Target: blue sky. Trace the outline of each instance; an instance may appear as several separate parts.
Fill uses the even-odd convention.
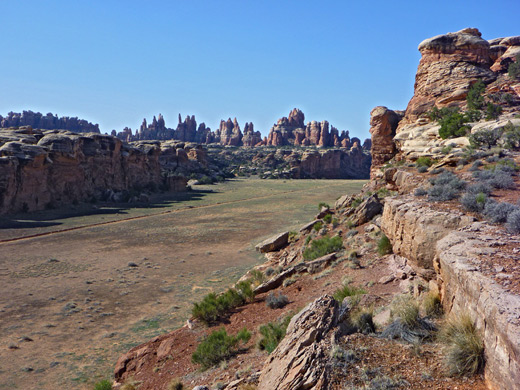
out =
[[[479,1],[308,1],[238,1],[80,0],[48,1],[0,0],[0,48],[0,74],[2,78],[0,97],[0,115],[25,109],[83,118],[98,124],[103,132],[128,126],[135,130],[143,119],[162,113],[168,126],[175,128],[178,114],[193,115],[214,129],[220,120],[236,116],[241,125],[250,120],[265,136],[275,121],[296,106],[304,111],[307,120],[327,120],[341,130],[349,130],[352,137],[368,138],[369,111],[378,104],[403,110],[412,95],[415,74],[420,57],[417,46],[423,39],[468,27],[478,27],[486,39],[519,34],[520,0]]]

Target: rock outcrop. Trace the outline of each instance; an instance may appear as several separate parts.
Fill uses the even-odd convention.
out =
[[[186,179],[173,174],[163,175],[160,163],[161,149],[159,143],[143,143],[135,145],[124,144],[116,137],[92,133],[84,134],[53,130],[43,131],[27,127],[16,129],[0,129],[0,214],[38,210],[83,201],[106,198],[108,193],[120,192],[132,189],[143,190],[152,190],[160,187],[167,187],[173,190],[184,190],[186,186]]]
[[[267,145],[278,146],[290,145],[301,146],[308,146],[313,145],[323,147],[338,147],[349,148],[353,146],[356,141],[350,139],[348,130],[340,132],[335,127],[329,127],[329,121],[324,121],[320,122],[312,121],[306,125],[304,124],[305,116],[301,110],[295,108],[290,112],[288,117],[282,117],[271,129],[267,139]],[[359,146],[362,144],[358,139]]]
[[[99,126],[98,124],[93,124],[85,120],[74,117],[59,117],[50,113],[44,114],[37,112],[30,111],[19,113],[9,112],[5,118],[0,115],[0,128],[31,126],[33,128],[51,130],[58,129],[67,130],[79,133],[100,133]]]
[[[327,389],[329,380],[328,353],[339,329],[338,325],[340,314],[339,306],[331,296],[324,296],[311,303],[298,314],[292,318],[287,329],[286,335],[274,351],[270,354],[259,379],[258,389],[285,389],[290,390],[317,389]]]

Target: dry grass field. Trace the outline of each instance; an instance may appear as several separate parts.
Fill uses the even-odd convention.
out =
[[[318,202],[332,203],[341,195],[358,191],[365,181],[323,180],[277,180],[236,179],[216,185],[201,186],[185,194],[155,196],[151,204],[140,207],[84,205],[64,210],[54,210],[0,219],[0,389],[90,389],[94,382],[110,376],[118,356],[129,348],[182,325],[188,316],[193,302],[208,292],[222,290],[251,267],[264,260],[254,250],[254,245],[270,235],[285,230],[296,230],[316,214]]]

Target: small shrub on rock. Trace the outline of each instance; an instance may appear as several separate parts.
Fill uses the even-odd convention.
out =
[[[513,213],[514,211],[519,210],[519,207],[507,202],[497,202],[493,200],[488,200],[483,211],[484,217],[489,221],[493,223],[505,223],[509,215]]]
[[[430,183],[434,186],[428,189],[428,196],[429,200],[436,201],[447,201],[455,199],[459,196],[459,192],[465,187],[466,183],[458,178],[456,175],[450,172],[444,172],[435,178],[430,179]]]
[[[323,225],[324,224],[320,221],[314,224],[313,229],[317,232],[318,232],[322,229]]]
[[[209,368],[232,356],[238,352],[237,350],[238,342],[247,343],[252,335],[245,327],[234,336],[228,335],[225,329],[221,327],[221,329],[214,331],[201,342],[192,356],[193,363],[200,364],[204,370],[205,369]]]
[[[363,290],[365,289],[359,287],[351,286],[350,283],[344,283],[342,287],[336,290],[336,291],[333,295],[334,299],[341,304],[346,297],[350,297],[358,295],[366,294],[366,290]]]
[[[259,330],[262,337],[258,343],[259,350],[266,350],[270,355],[271,351],[272,353],[279,343],[285,336],[287,327],[292,317],[293,316],[287,316],[280,322],[271,322],[264,325],[261,325]]]
[[[356,328],[358,332],[365,334],[369,334],[373,333],[377,330],[373,321],[373,310],[369,308],[363,308],[358,310],[353,311],[350,316],[350,321],[352,325]]]
[[[286,306],[289,302],[289,300],[287,296],[283,294],[279,293],[277,296],[276,294],[271,292],[267,297],[266,300],[266,304],[269,308],[273,309],[282,308]]]
[[[419,166],[417,169],[418,172],[421,173],[426,173],[428,171],[428,167],[426,166]]]
[[[416,163],[415,162],[416,167],[420,167],[424,166],[425,167],[431,167],[429,166],[433,165],[433,161],[431,158],[424,156],[420,156],[422,157],[417,158]]]
[[[337,236],[331,237],[325,237],[318,239],[312,241],[310,247],[306,248],[303,253],[304,260],[313,260],[330,253],[335,252],[343,248],[343,243],[341,237]]]
[[[388,237],[384,234],[383,234],[378,242],[378,245],[377,250],[379,255],[384,256],[384,255],[392,253],[392,246],[390,241]]]
[[[94,385],[94,390],[111,390],[112,388],[112,383],[108,380],[102,380]]]
[[[326,223],[331,223],[332,221],[332,215],[330,214],[328,214],[323,217],[323,221]]]
[[[480,130],[473,133],[468,137],[471,146],[475,148],[485,147],[489,149],[496,145],[502,134],[502,130]]]
[[[430,290],[424,297],[422,303],[425,314],[430,317],[438,317],[443,314],[443,310],[439,293],[436,293]]]
[[[514,234],[519,234],[520,232],[520,210],[514,210],[507,218],[507,227],[508,231]]]
[[[414,195],[416,196],[420,196],[418,197],[424,196],[428,194],[427,190],[426,190],[423,188],[418,188],[414,191]]]
[[[439,334],[439,338],[446,346],[446,354],[445,363],[451,375],[463,376],[474,375],[482,371],[484,364],[484,344],[471,318],[466,314],[460,315],[453,315],[446,321]]]
[[[473,212],[477,212],[479,213],[483,211],[486,203],[488,199],[486,194],[481,192],[476,194],[472,193],[466,193],[461,197],[460,201],[465,210]]]

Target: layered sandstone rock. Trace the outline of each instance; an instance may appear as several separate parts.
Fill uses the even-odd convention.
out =
[[[286,335],[277,347],[269,356],[260,376],[258,389],[290,389],[294,390],[313,389],[327,389],[329,384],[329,376],[328,353],[338,331],[338,324],[340,316],[340,311],[335,299],[329,296],[324,296],[311,303],[298,314],[293,317],[287,329]]]
[[[103,197],[107,190],[114,192],[132,189],[152,189],[167,185],[176,190],[183,190],[186,186],[186,179],[173,175],[163,177],[159,159],[161,151],[159,143],[143,143],[135,145],[124,144],[116,137],[91,133],[85,135],[64,131],[51,130],[47,131],[35,130],[29,127],[20,129],[0,129],[0,214],[36,210]]]
[[[0,128],[31,126],[33,128],[45,129],[50,130],[59,129],[72,131],[80,133],[99,133],[99,124],[93,124],[85,120],[74,117],[59,117],[50,113],[44,115],[38,112],[28,111],[19,113],[9,112],[5,118],[0,115]]]

